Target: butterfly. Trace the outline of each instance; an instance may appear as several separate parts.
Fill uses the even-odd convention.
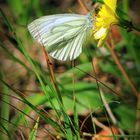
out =
[[[82,46],[84,45],[87,38],[91,33],[91,31],[94,27],[94,22],[93,13],[91,12],[86,15],[74,14],[60,14],[44,16],[37,19],[32,22],[28,25],[28,29],[33,38],[39,43],[44,46],[50,56],[58,60],[65,61],[70,61],[75,59],[81,54],[82,50]]]

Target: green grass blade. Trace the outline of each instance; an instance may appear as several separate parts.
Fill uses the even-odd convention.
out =
[[[28,140],[36,140],[37,132],[39,120],[39,117],[38,117],[35,125],[32,131],[31,132]]]
[[[4,127],[1,127],[0,127],[3,132],[4,130],[4,133],[6,129],[6,133],[8,132],[9,128],[9,127],[8,123],[6,123],[2,120],[4,119],[1,119],[2,118],[7,119],[5,120],[9,120],[10,107],[9,104],[4,103],[7,102],[9,103],[10,101],[10,96],[5,96],[5,94],[2,95],[2,100],[6,101],[5,102],[1,102],[1,105],[0,118],[1,116],[0,121],[1,125],[2,126]],[[8,87],[7,87],[3,84],[2,83],[3,87],[3,92],[9,95],[10,93]],[[8,138],[4,138],[6,137],[1,133],[0,134],[0,139],[5,139],[3,138],[7,139]]]
[[[8,50],[6,46],[4,46],[4,45],[0,40],[0,45],[2,49],[6,52],[8,57],[9,57],[10,60],[14,60],[13,61],[18,63],[25,68],[30,71],[32,71],[27,65],[15,56]]]
[[[42,119],[45,119],[43,120],[47,122],[45,123],[48,123],[52,125],[54,127],[59,127],[59,125],[55,122],[52,120],[48,118],[38,109],[33,105],[25,98],[21,92],[15,89],[9,85],[4,81],[1,79],[0,80],[3,84],[4,84],[11,90],[15,92],[25,103],[39,114]]]

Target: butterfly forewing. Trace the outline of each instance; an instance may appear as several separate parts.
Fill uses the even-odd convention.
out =
[[[85,40],[87,36],[90,32],[92,19],[88,16],[81,15],[75,14],[57,14],[59,15],[45,16],[40,18],[34,21],[30,24],[29,23],[28,28],[31,34],[41,45],[45,46],[46,50],[48,51],[49,55],[56,59],[65,61],[68,60],[72,60],[78,57],[82,51],[82,47]]]

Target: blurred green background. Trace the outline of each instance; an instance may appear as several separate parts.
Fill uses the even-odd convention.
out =
[[[43,51],[39,44],[33,40],[27,29],[27,25],[36,18],[46,15],[61,13],[76,13],[83,14],[83,10],[77,1],[73,0],[6,0],[1,0],[0,3],[0,60],[0,76],[1,82],[0,89],[0,110],[1,114],[0,119],[0,135],[1,139],[36,139],[40,140],[45,139],[59,139],[58,136],[62,139],[67,139],[60,128],[54,128],[58,124],[63,126],[63,122],[59,124],[59,114],[61,117],[61,108],[56,96],[52,91],[53,87],[50,78]],[[103,129],[96,125],[98,124],[92,125],[92,117],[96,117],[100,122],[108,127],[115,126],[118,131],[119,127],[124,133],[123,140],[126,135],[131,135],[133,139],[140,139],[140,138],[134,134],[139,134],[140,122],[136,120],[140,117],[139,111],[140,107],[140,99],[134,93],[125,77],[121,72],[117,64],[116,64],[110,51],[107,47],[97,48],[95,41],[91,41],[83,49],[83,51],[79,58],[75,60],[75,66],[73,66],[72,62],[63,62],[55,60],[51,58],[53,65],[53,69],[56,77],[57,83],[63,98],[65,113],[69,115],[71,120],[75,122],[75,112],[78,116],[79,128],[84,120],[89,116],[88,120],[81,131],[86,132],[91,134],[96,132],[97,134]],[[129,32],[126,30],[119,27],[113,27],[111,35],[115,45],[115,50],[119,57],[121,63],[125,69],[138,91],[140,91],[140,33],[136,31]],[[140,27],[140,14],[139,10],[140,4],[140,0],[118,0],[118,8],[121,12],[121,16],[132,21],[137,27]],[[117,124],[114,124],[109,115],[110,124],[108,123],[104,109],[102,100],[100,98],[100,93],[95,78],[97,76],[99,80],[99,85],[102,90],[111,110],[115,117]],[[93,9],[95,1],[89,0],[85,0],[84,3],[89,10]],[[32,131],[38,116],[40,116],[40,120],[38,124],[38,131]],[[71,128],[71,132],[73,136],[77,135],[75,129]],[[96,76],[93,71],[92,58],[94,58],[94,68],[96,71]],[[42,114],[37,110],[44,110],[48,113]],[[55,125],[50,120],[55,120]],[[117,95],[111,91],[116,91]],[[73,110],[76,105],[76,111]]]

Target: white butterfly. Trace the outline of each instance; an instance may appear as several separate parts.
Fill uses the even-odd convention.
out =
[[[31,23],[28,25],[28,29],[33,37],[37,40],[40,44],[45,46],[45,48],[49,54],[49,55],[58,60],[66,61],[67,60],[73,60],[79,56],[82,51],[82,47],[86,39],[91,32],[91,29],[94,28],[93,19],[93,15],[94,14],[90,13],[86,15],[72,14],[59,14],[47,16],[44,16],[40,18],[35,20]]]

